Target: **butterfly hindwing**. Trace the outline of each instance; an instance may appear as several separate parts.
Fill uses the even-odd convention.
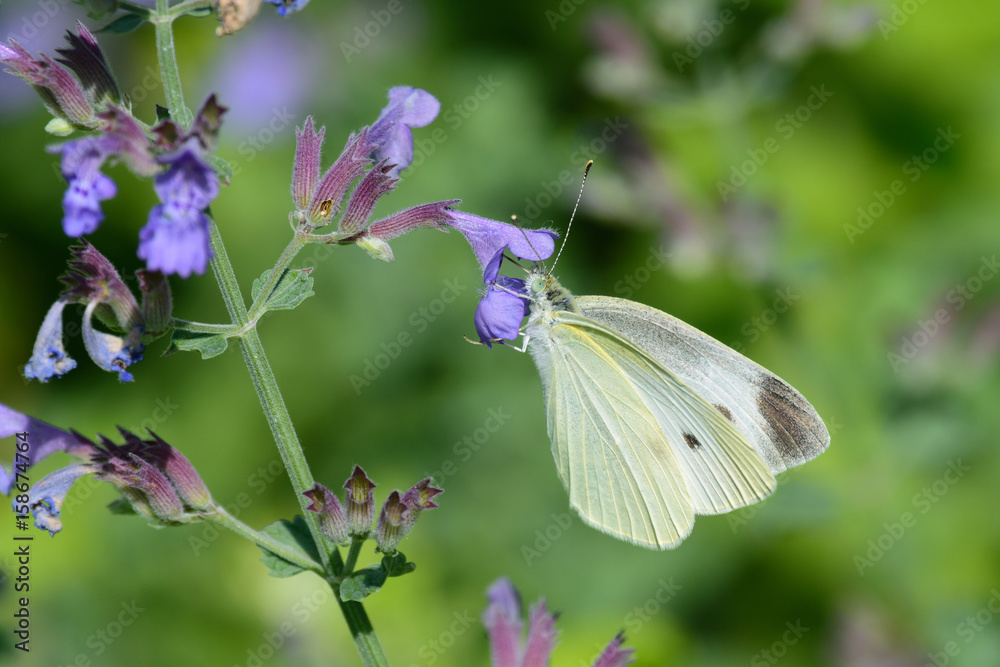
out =
[[[700,396],[727,417],[750,441],[767,462],[772,473],[776,474],[815,458],[827,448],[831,437],[815,410],[801,394],[775,375],[706,334],[674,317],[648,306],[617,298],[588,296],[576,298],[576,305],[582,315],[599,323],[640,347],[648,354],[675,373]]]

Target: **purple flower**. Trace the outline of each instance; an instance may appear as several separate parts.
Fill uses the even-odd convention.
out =
[[[412,127],[424,127],[435,119],[440,110],[440,102],[433,96],[424,90],[400,85],[389,90],[389,103],[382,111],[377,121],[370,127],[369,140],[374,146],[374,155],[376,160],[387,159],[395,165],[390,173],[394,177],[413,162],[413,146]]]
[[[525,281],[505,276],[500,276],[496,281],[488,286],[486,292],[477,307],[474,318],[475,327],[481,341],[490,348],[495,341],[516,339],[520,332],[520,324],[529,311],[529,301],[525,295]]]
[[[453,212],[451,226],[460,231],[470,244],[484,272],[484,282],[489,283],[496,279],[500,268],[500,258],[504,249],[509,249],[516,257],[533,261],[541,261],[550,257],[554,250],[554,241],[559,236],[556,232],[546,229],[523,229],[514,225],[500,222],[461,212]]]
[[[211,496],[194,467],[180,452],[151,432],[152,439],[144,440],[120,428],[125,443],[118,445],[102,436],[98,445],[78,433],[65,431],[26,416],[0,404],[0,437],[23,433],[29,444],[30,464],[56,451],[63,451],[79,458],[85,462],[57,470],[30,486],[27,504],[13,500],[19,514],[25,504],[34,517],[36,526],[53,534],[61,530],[60,512],[65,498],[73,483],[83,475],[90,474],[117,487],[135,511],[154,523],[170,525],[196,520],[200,512],[213,506]],[[16,472],[9,475],[0,466],[0,474],[6,478],[0,486],[8,492],[17,478]]]
[[[66,352],[63,343],[62,315],[66,302],[60,299],[51,306],[44,319],[36,339],[31,357],[23,372],[26,379],[36,379],[42,382],[46,382],[53,377],[61,376],[75,368],[77,364]]]
[[[483,621],[489,636],[493,667],[544,667],[548,665],[556,642],[555,616],[549,612],[543,598],[532,606],[526,640],[522,643],[522,622],[519,597],[511,582],[504,577],[493,583],[487,591],[489,603],[483,615]],[[633,662],[633,650],[620,648],[625,638],[619,633],[598,658],[593,667],[623,667]]]
[[[318,514],[319,524],[321,530],[326,539],[334,544],[345,545],[350,542],[350,527],[348,523],[345,510],[339,499],[326,487],[318,483],[311,489],[302,493],[313,502],[307,509]]]
[[[81,331],[86,350],[96,364],[103,369],[118,373],[120,381],[131,381],[133,376],[124,369],[142,358],[144,347],[142,340],[146,327],[146,312],[155,317],[156,335],[161,335],[166,329],[164,322],[169,322],[170,296],[160,274],[144,274],[139,286],[143,295],[142,309],[110,262],[88,242],[83,241],[82,245],[72,247],[68,273],[59,279],[67,286],[45,317],[34,346],[32,356],[24,370],[26,379],[37,379],[43,382],[72,370],[77,364],[66,354],[62,340],[62,312],[68,303],[86,303]],[[126,335],[122,337],[96,330],[93,321],[95,317],[107,326]]]
[[[266,0],[267,3],[277,6],[277,13],[281,16],[287,16],[287,15],[301,10],[308,4],[309,0]]]
[[[432,486],[432,478],[426,478],[402,494],[395,489],[384,502],[376,524],[375,535],[378,550],[386,555],[396,551],[399,543],[412,529],[420,513],[426,510],[439,507],[432,499],[444,490]]]
[[[197,139],[193,137],[187,139],[178,150],[161,158],[161,162],[168,165],[168,169],[155,178],[154,188],[162,203],[152,208],[147,224],[140,231],[139,257],[146,260],[149,269],[187,277],[192,273],[204,273],[211,254],[209,239],[209,220],[203,211],[218,194],[219,186],[215,171],[203,160],[201,147]]]
[[[18,412],[0,403],[0,439],[20,434],[25,438],[18,438],[18,443],[29,440],[28,452],[21,453],[23,458],[15,458],[14,464],[25,464],[29,467],[39,462],[55,452],[65,452],[79,456],[85,449],[85,445],[74,435],[51,425]],[[12,485],[16,478],[15,468],[10,472],[0,464],[0,494],[9,495]]]
[[[134,118],[115,106],[98,115],[101,122],[100,134],[70,141],[48,150],[61,153],[61,172],[68,185],[63,200],[64,214],[63,225],[66,235],[75,237],[94,232],[104,218],[99,202],[115,196],[117,189],[114,182],[100,171],[105,161],[112,157],[120,160],[139,176],[151,176],[159,168],[150,152],[150,142]]]
[[[557,234],[553,231],[545,229],[528,230],[512,225],[461,212],[453,212],[451,226],[457,229],[466,237],[483,270],[483,279],[487,289],[475,313],[474,322],[480,341],[491,347],[493,342],[504,340],[514,340],[519,335],[520,323],[527,314],[529,305],[523,280],[499,275],[506,250],[520,259],[539,261],[549,258],[554,251]]]
[[[346,514],[349,525],[349,531],[352,536],[367,536],[370,530],[375,517],[374,489],[376,485],[366,474],[360,466],[355,466],[352,476],[345,482],[344,487],[347,491],[346,498]]]
[[[104,217],[99,202],[114,197],[117,191],[116,184],[99,170],[114,150],[116,142],[109,136],[92,136],[69,142],[62,145],[61,171],[68,184],[63,200],[64,214],[63,225],[66,235],[75,237],[94,232]]]

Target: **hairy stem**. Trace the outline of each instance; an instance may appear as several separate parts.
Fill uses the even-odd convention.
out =
[[[255,530],[232,516],[222,506],[217,506],[214,512],[205,514],[205,518],[236,533],[288,561],[303,568],[314,572],[323,576],[323,567],[311,559],[306,558],[265,534]]]

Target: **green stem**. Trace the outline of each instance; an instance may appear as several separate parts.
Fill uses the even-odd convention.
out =
[[[279,257],[249,311],[248,322],[255,324],[264,313],[268,298],[284,272],[301,249],[306,243],[305,237],[297,232]]]
[[[345,601],[340,598],[339,585],[332,585],[334,592],[346,621],[350,629],[357,649],[366,667],[389,667],[389,663],[379,639],[373,628],[362,603],[355,601]]]
[[[175,18],[191,12],[198,9],[211,7],[211,0],[186,0],[169,9],[169,13]]]
[[[362,546],[366,540],[363,538],[353,537],[347,558],[340,572],[340,577],[342,578],[347,576],[353,572],[357,562]]]
[[[191,332],[232,336],[237,334],[239,329],[236,325],[230,324],[213,324],[189,321],[178,318],[174,318],[173,323],[176,327],[184,329]]]
[[[209,220],[210,238],[213,254],[211,265],[232,323],[246,330],[241,339],[241,349],[267,420],[281,455],[312,537],[318,548],[321,559],[322,570],[331,576],[343,568],[339,551],[327,542],[319,527],[318,514],[307,510],[309,503],[303,492],[313,487],[314,481],[275,378],[254,325],[248,317],[245,302],[216,223],[210,211],[205,209]],[[172,32],[172,19],[167,0],[156,0],[155,26],[158,57],[171,118],[189,128],[194,119],[184,103]],[[339,586],[331,583],[364,664],[368,667],[387,667],[389,663],[362,605],[358,602],[340,602]],[[272,273],[276,280],[287,264],[299,250],[304,241],[293,239],[280,258]],[[253,539],[260,534],[234,520],[226,525]]]
[[[162,82],[166,96],[171,118],[177,122],[184,128],[190,128],[193,121],[193,114],[184,103],[183,93],[177,61],[172,28],[172,23],[175,17],[171,13],[167,0],[156,0],[156,8],[152,20],[155,27],[157,54],[161,72]]]
[[[280,542],[263,533],[257,531],[232,516],[222,506],[216,506],[214,513],[208,513],[204,515],[206,519],[231,530],[253,542],[259,546],[304,569],[312,571],[323,576],[324,572],[322,566],[311,559],[303,557]]]

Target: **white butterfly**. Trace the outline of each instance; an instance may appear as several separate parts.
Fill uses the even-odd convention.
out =
[[[549,434],[559,476],[569,493],[571,505],[587,523],[609,534],[648,548],[674,548],[691,532],[695,515],[723,513],[757,502],[775,490],[775,474],[814,458],[829,446],[829,433],[817,413],[801,394],[773,374],[708,335],[661,311],[624,299],[590,296],[574,297],[541,267],[530,270],[526,283],[531,308],[524,339],[542,378]]]

